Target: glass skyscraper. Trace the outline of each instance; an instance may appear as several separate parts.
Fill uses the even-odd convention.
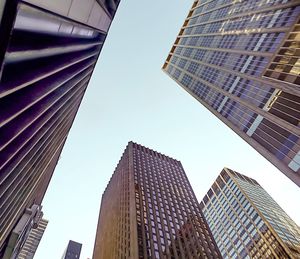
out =
[[[178,259],[185,258],[207,258],[216,259],[221,257],[202,213],[199,205],[182,166],[179,161],[132,142],[129,142],[103,194],[102,198],[93,256],[94,259],[121,258],[174,258]]]
[[[300,115],[300,58],[300,27],[299,23],[300,7],[300,0],[210,0],[195,0],[169,54],[163,67],[165,72],[203,105],[278,168],[300,187],[300,129],[299,125]]]
[[[69,132],[101,51],[111,23],[120,0],[0,0],[0,7],[0,259],[2,257],[11,232],[26,210],[35,205],[40,205]]]
[[[227,168],[224,168],[203,199],[200,203],[201,209],[207,221],[221,253],[223,258],[292,258],[300,258],[300,228],[283,210],[272,198],[255,180]]]

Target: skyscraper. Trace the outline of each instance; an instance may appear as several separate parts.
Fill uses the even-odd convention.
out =
[[[18,259],[33,259],[36,251],[41,240],[48,223],[48,220],[42,219],[40,219],[36,226],[30,230],[29,236],[27,238],[17,258]]]
[[[26,209],[34,205],[40,205],[60,155],[62,149],[90,79],[100,52],[104,43],[109,28],[120,0],[74,0],[70,1],[50,0],[5,0],[0,2],[0,172],[0,259],[3,254],[11,232],[24,213]]]
[[[226,168],[224,168],[203,199],[200,204],[203,213],[209,225],[223,258],[300,258],[300,228],[256,181],[248,177]]]
[[[62,257],[62,259],[79,259],[80,257],[81,250],[82,246],[83,245],[79,243],[74,241],[70,240],[66,249]]]
[[[189,13],[163,66],[165,72],[197,100],[285,174],[300,187],[300,130],[299,126],[300,114],[300,67],[299,63],[300,53],[299,48],[300,44],[299,27],[300,2],[296,0],[287,0],[277,1],[261,0],[243,1],[219,0],[205,1],[195,0]]]
[[[7,243],[2,252],[1,259],[16,259],[19,255],[27,241],[31,242],[30,235],[33,229],[37,228],[43,217],[43,212],[41,211],[41,207],[35,204],[30,207],[26,209],[22,216],[18,221],[16,225],[11,232],[7,241]],[[37,243],[33,244],[32,248],[37,248],[39,240],[37,236]],[[44,226],[42,225],[40,229]],[[32,251],[33,253],[36,251]]]
[[[221,258],[218,250],[205,221],[194,193],[180,162],[176,160],[130,141],[103,194],[102,198],[93,256],[94,259],[111,258],[214,258]]]

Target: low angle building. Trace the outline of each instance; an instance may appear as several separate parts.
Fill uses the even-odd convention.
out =
[[[201,211],[200,206],[193,191],[182,166],[179,161],[137,144],[129,142],[103,194],[102,198],[93,256],[94,259],[121,258],[207,258],[216,259],[221,257],[210,231]]]
[[[80,0],[66,1],[42,0],[3,0],[0,5],[0,174],[0,258],[2,258],[11,232],[26,211],[34,205],[40,205],[59,159],[65,142],[93,72],[107,35],[111,23],[120,0],[94,0],[84,1]]]
[[[41,240],[48,223],[48,220],[42,218],[42,219],[39,220],[34,228],[31,229],[29,234],[17,258],[18,259],[33,259],[36,251]]]
[[[257,151],[272,163],[296,184],[300,187],[300,130],[299,126],[300,116],[300,52],[299,48],[300,44],[299,30],[300,4],[299,0],[281,1],[258,0],[244,1],[217,0],[207,1],[195,0],[163,66],[163,70],[184,89]]]
[[[66,249],[62,257],[62,259],[79,259],[80,257],[82,246],[82,244],[74,241],[70,240]]]
[[[207,221],[221,253],[223,258],[300,258],[300,228],[259,184],[257,181],[225,167],[201,202],[201,209]]]

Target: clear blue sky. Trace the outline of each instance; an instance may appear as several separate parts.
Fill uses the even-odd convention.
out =
[[[199,200],[203,197],[224,166],[228,167],[256,179],[299,225],[300,221],[300,209],[299,205],[300,189],[223,124],[181,88],[161,70],[163,64],[193,1],[171,0],[142,1],[138,0],[122,0],[87,91],[43,202],[45,216],[50,222],[34,259],[50,259],[61,258],[69,239],[83,243],[81,259],[91,258],[92,254],[100,204],[102,194],[127,144],[130,139],[181,161]]]

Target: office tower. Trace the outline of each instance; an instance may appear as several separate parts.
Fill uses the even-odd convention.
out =
[[[93,256],[94,259],[111,258],[212,258],[221,258],[218,250],[205,221],[194,193],[180,162],[176,160],[135,143],[129,142],[103,194],[102,198]]]
[[[256,181],[248,177],[227,168],[224,168],[203,199],[200,204],[202,211],[214,237],[223,258],[300,258],[300,229],[297,225]]]
[[[50,180],[71,126],[91,76],[118,4],[120,0],[64,0],[5,0],[0,3],[0,170],[0,259],[3,254],[11,232],[26,210],[33,205],[40,205]]]
[[[62,257],[62,259],[79,259],[80,257],[81,250],[82,246],[83,245],[79,243],[74,241],[70,240],[66,249]]]
[[[26,209],[22,216],[18,221],[16,225],[12,230],[5,247],[3,250],[1,257],[3,259],[16,259],[22,250],[27,240],[30,242],[30,237],[31,231],[39,226],[39,222],[41,222],[43,216],[42,207],[38,205],[34,204],[30,208],[26,208]],[[37,242],[36,246],[39,244]]]
[[[260,0],[243,1],[219,0],[205,1],[195,0],[189,13],[163,66],[165,72],[203,105],[299,186],[300,186],[300,130],[299,126],[300,114],[300,82],[299,71],[300,45],[299,28],[300,2],[296,0],[282,0],[278,1]]]
[[[41,240],[48,223],[48,220],[42,219],[40,219],[36,226],[30,230],[29,234],[17,258],[18,259],[33,259],[36,251]]]

